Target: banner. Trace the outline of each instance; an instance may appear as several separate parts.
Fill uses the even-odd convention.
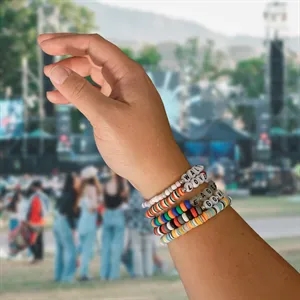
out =
[[[0,139],[6,139],[19,138],[23,136],[24,130],[24,120],[23,116],[24,108],[24,104],[22,100],[0,100]]]

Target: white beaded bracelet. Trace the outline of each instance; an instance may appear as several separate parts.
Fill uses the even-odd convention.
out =
[[[175,190],[183,185],[186,192],[192,191],[195,187],[197,187],[201,184],[201,180],[203,180],[202,184],[207,178],[206,173],[205,176],[203,172],[202,174],[200,173],[204,171],[204,167],[200,165],[195,165],[182,175],[180,180],[177,181],[168,188],[163,192],[160,194],[155,196],[149,200],[144,202],[142,205],[143,208],[150,207],[154,204],[164,199],[170,195]],[[200,174],[200,179],[196,176]]]

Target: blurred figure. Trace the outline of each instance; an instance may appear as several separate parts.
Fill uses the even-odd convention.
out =
[[[7,206],[7,210],[9,214],[9,221],[8,228],[9,226],[9,231],[12,231],[17,228],[20,222],[21,217],[20,214],[20,206],[22,198],[22,196],[21,189],[19,185],[17,185],[14,192],[13,191],[12,196]]]
[[[49,200],[46,200],[46,195],[42,191],[42,185],[40,180],[36,180],[32,182],[31,189],[34,192],[29,201],[29,209],[27,217],[28,222],[37,232],[38,230],[38,235],[36,241],[30,248],[31,252],[33,255],[33,259],[32,263],[35,263],[44,259],[44,245],[43,232],[43,228],[45,224],[44,216],[48,212],[47,208],[46,203],[49,203]]]
[[[217,188],[224,192],[226,191],[226,186],[224,178],[225,172],[224,168],[221,164],[217,163],[211,167],[210,174],[210,179],[214,181],[217,186]]]
[[[78,199],[79,199],[79,205],[81,209],[78,225],[78,231],[80,246],[80,255],[81,253],[80,266],[79,271],[80,281],[85,281],[89,280],[89,265],[92,258],[94,245],[96,240],[97,224],[97,218],[98,196],[100,188],[100,184],[97,177],[98,172],[96,168],[92,167],[88,167],[83,169],[81,173],[81,177],[82,181]]]
[[[103,280],[115,280],[120,278],[120,267],[124,244],[125,228],[124,205],[127,201],[129,193],[129,186],[126,180],[122,178],[112,171],[110,171],[110,178],[108,178],[103,188],[103,197],[105,210],[103,214],[102,235],[101,263],[100,276]]]
[[[145,217],[145,213],[147,210],[147,208],[142,208],[143,198],[141,194],[138,191],[134,190],[131,194],[129,202],[130,210],[128,210],[126,214],[127,218],[127,225],[129,229],[130,233],[130,239],[133,255],[133,271],[134,277],[149,277],[153,275],[154,267],[154,246],[153,229],[149,221]]]
[[[55,209],[55,216],[53,229],[56,245],[54,272],[54,280],[57,282],[73,282],[76,270],[76,249],[73,232],[76,230],[76,224],[78,207],[76,207],[78,194],[77,192],[78,182],[81,180],[74,174],[68,174],[66,178],[61,197],[57,201]]]

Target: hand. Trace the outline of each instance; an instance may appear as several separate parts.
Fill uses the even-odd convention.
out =
[[[71,57],[54,64],[45,67],[44,72],[50,79],[57,90],[48,92],[47,96],[50,101],[57,104],[64,104],[71,103],[85,115],[93,127],[96,144],[103,158],[109,167],[121,176],[127,179],[147,198],[161,191],[176,180],[188,167],[188,163],[174,140],[172,134],[160,96],[142,67],[130,59],[117,47],[98,35],[92,34],[44,34],[38,37],[39,44],[43,51],[51,55],[70,55]],[[90,75],[101,88],[97,88],[83,78]]]

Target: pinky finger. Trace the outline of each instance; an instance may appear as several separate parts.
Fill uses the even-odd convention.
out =
[[[55,91],[48,91],[46,95],[47,95],[47,99],[51,102],[55,104],[69,104],[69,101],[57,90],[53,90]]]

